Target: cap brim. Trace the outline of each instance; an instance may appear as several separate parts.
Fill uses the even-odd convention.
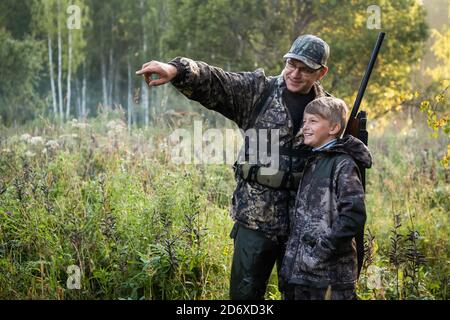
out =
[[[288,53],[283,57],[285,60],[289,58],[298,60],[302,62],[312,69],[316,70],[322,67],[323,66],[312,61],[305,57],[301,56],[292,53]]]

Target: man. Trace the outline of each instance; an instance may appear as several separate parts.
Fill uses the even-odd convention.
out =
[[[231,215],[236,222],[231,233],[234,240],[234,251],[231,274],[230,289],[230,298],[234,300],[249,299],[263,299],[271,272],[275,263],[280,268],[288,233],[289,219],[289,211],[293,211],[298,182],[310,149],[303,144],[300,132],[304,109],[309,102],[317,98],[327,95],[318,82],[327,74],[328,69],[326,65],[329,54],[329,46],[320,38],[310,35],[297,37],[288,53],[284,56],[285,66],[280,76],[267,78],[262,70],[251,72],[233,73],[186,58],[177,57],[168,64],[154,61],[144,64],[137,75],[144,75],[149,86],[157,86],[170,82],[189,99],[197,101],[210,110],[214,110],[234,121],[242,130],[257,129],[279,130],[279,162],[277,179],[263,176],[261,170],[262,165],[249,164],[236,165],[236,174],[237,186],[233,195]],[[152,80],[151,74],[156,74],[159,79]],[[280,288],[284,285],[279,281]]]

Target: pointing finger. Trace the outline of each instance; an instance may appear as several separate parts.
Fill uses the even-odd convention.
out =
[[[151,62],[148,62],[143,65],[142,66],[141,70],[140,70],[135,73],[139,75],[145,72],[149,72],[144,70],[148,70],[148,68],[152,65],[154,61],[149,61]]]

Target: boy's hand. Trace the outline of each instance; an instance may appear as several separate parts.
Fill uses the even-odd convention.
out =
[[[175,66],[168,64],[156,61],[151,61],[142,65],[142,69],[136,72],[136,75],[143,75],[148,86],[157,86],[165,84],[171,81],[177,74],[177,70]],[[159,77],[153,81],[152,76],[153,74],[155,74]]]

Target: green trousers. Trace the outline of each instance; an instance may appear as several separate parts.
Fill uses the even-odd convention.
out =
[[[236,222],[230,235],[234,240],[234,250],[231,273],[230,286],[230,300],[263,300],[270,275],[276,262],[278,271],[280,269],[282,260],[284,255],[285,241],[276,242],[271,240],[264,236],[263,232],[251,230]],[[279,279],[279,287],[283,286]]]

